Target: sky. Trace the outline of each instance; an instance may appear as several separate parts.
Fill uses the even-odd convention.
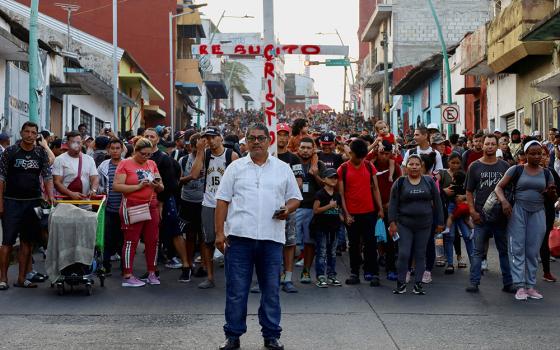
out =
[[[350,47],[350,60],[358,60],[358,42],[357,33],[359,21],[358,0],[275,0],[275,34],[282,44],[299,44],[340,45],[340,41],[336,35],[317,35],[318,31],[334,33],[337,29],[345,45]],[[219,28],[221,32],[263,32],[262,0],[198,0],[194,3],[207,3],[208,5],[200,9],[202,13],[216,24],[225,9],[227,16],[242,16],[247,15],[256,17],[251,19],[223,18]],[[319,93],[320,103],[326,104],[339,111],[342,111],[344,83],[344,67],[327,67],[323,65],[311,66],[311,76],[315,81],[315,88]],[[304,73],[304,57],[299,55],[286,55],[285,73]],[[327,58],[342,58],[340,57],[317,56],[311,60],[323,61]],[[353,66],[354,74],[357,66]],[[351,83],[350,73],[349,69],[349,78]]]

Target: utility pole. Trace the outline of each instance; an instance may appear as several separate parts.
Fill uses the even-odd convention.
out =
[[[39,125],[38,104],[38,97],[37,93],[38,89],[38,78],[39,74],[38,57],[38,14],[39,0],[32,0],[31,3],[30,24],[29,35],[29,120]]]
[[[388,36],[386,30],[383,34],[383,41],[382,46],[383,44],[384,58],[384,115],[384,119],[387,124],[390,125],[390,109],[389,92],[389,88],[388,53]]]
[[[113,129],[116,133],[117,136],[119,131],[118,114],[118,90],[119,86],[118,73],[117,48],[118,34],[118,30],[117,23],[118,25],[117,6],[117,0],[113,0]]]
[[[344,66],[344,84],[343,101],[343,114],[346,110],[347,104],[346,100],[347,94],[347,66]]]

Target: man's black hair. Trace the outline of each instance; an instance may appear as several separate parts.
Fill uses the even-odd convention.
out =
[[[82,135],[77,131],[70,131],[65,134],[67,140],[70,140],[72,138],[77,137]]]
[[[22,125],[21,130],[22,132],[25,128],[30,127],[35,128],[37,131],[37,133],[39,128],[37,124],[33,122],[28,121],[26,122]]]
[[[458,143],[459,137],[460,137],[459,134],[453,134],[451,135],[450,135],[449,139],[450,143],[454,145]]]
[[[366,157],[368,153],[368,147],[366,143],[363,139],[358,138],[356,139],[350,143],[350,148],[357,158],[362,159]]]

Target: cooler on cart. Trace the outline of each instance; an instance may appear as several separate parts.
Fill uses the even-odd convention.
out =
[[[105,276],[100,270],[102,264],[104,244],[105,210],[105,196],[95,196],[90,199],[82,200],[70,200],[63,197],[57,198],[56,206],[52,210],[49,216],[49,236],[47,253],[45,265],[52,287],[56,286],[59,295],[63,295],[66,291],[66,286],[73,290],[75,286],[84,285],[89,296],[93,293],[94,278],[97,277],[103,288]]]

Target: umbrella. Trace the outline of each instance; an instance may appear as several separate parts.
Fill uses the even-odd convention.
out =
[[[330,111],[333,109],[329,106],[324,104],[315,104],[317,105],[312,105],[311,104],[310,109],[312,112],[323,111]]]

